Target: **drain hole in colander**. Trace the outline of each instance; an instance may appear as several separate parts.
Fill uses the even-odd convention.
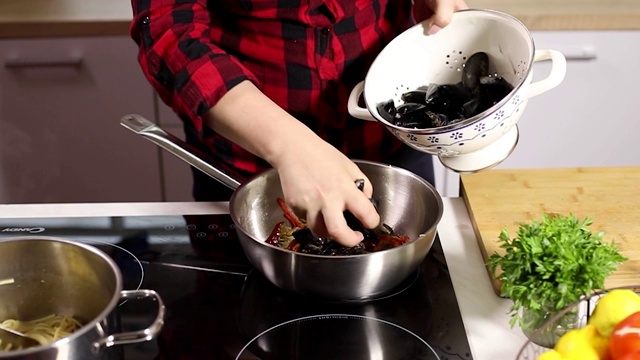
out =
[[[465,65],[467,58],[466,56],[461,56],[463,53],[463,51],[452,50],[451,54],[446,54],[445,66],[448,66],[449,70],[460,72],[462,71]]]

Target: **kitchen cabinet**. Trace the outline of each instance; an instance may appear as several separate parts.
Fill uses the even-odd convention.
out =
[[[8,39],[0,41],[0,203],[108,202],[131,201],[160,201],[162,197],[158,149],[119,125],[120,116],[130,113],[138,113],[150,119],[155,119],[153,91],[143,76],[136,59],[137,47],[128,36],[106,37]]]
[[[567,58],[567,72],[563,83],[548,92],[531,99],[518,123],[520,134],[519,142],[513,153],[496,168],[508,169],[521,168],[593,167],[604,166],[640,166],[640,91],[636,88],[640,82],[640,72],[634,68],[640,61],[640,31],[535,31],[533,35],[536,48],[542,49],[547,48],[561,51]],[[459,175],[436,164],[437,179],[445,179],[438,186],[440,193],[446,196],[459,196]],[[551,66],[545,62],[534,65],[534,80],[546,76]]]
[[[159,155],[163,182],[163,192],[165,201],[193,201],[192,192],[192,178],[191,167],[187,163],[166,151],[162,150]],[[157,97],[156,97],[158,105],[158,124],[166,131],[179,138],[184,141],[185,139],[182,122],[174,112]]]

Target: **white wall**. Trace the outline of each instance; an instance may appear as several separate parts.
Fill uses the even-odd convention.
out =
[[[519,143],[514,151],[497,169],[516,168],[640,166],[640,68],[640,31],[543,31],[533,33],[536,48],[560,50],[567,59],[567,74],[562,84],[556,88],[531,99],[518,123],[520,134]],[[443,196],[459,196],[459,176],[436,163],[437,179],[444,178],[445,182],[436,185]],[[534,81],[547,75],[550,68],[550,62],[534,64]]]

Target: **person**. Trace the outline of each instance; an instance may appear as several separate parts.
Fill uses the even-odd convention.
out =
[[[362,240],[362,234],[348,228],[343,212],[349,209],[367,228],[374,228],[381,220],[370,200],[375,189],[351,159],[371,160],[405,167],[433,183],[432,157],[405,146],[379,123],[356,119],[349,116],[346,103],[351,89],[366,76],[367,69],[384,46],[396,36],[417,22],[427,19],[431,33],[449,24],[453,12],[468,7],[463,0],[199,0],[132,0],[134,18],[130,30],[132,38],[139,46],[138,60],[145,75],[162,99],[183,121],[186,141],[217,161],[223,161],[249,177],[270,167],[277,168],[286,202],[308,225],[316,235],[332,237],[345,246],[353,246]],[[231,191],[194,168],[194,200],[199,201],[229,200]],[[358,179],[366,180],[361,192],[353,183]]]

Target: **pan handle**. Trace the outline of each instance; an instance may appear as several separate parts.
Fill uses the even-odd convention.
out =
[[[171,134],[165,131],[157,125],[141,116],[136,114],[129,114],[121,118],[121,125],[137,134],[142,136],[199,170],[210,176],[234,191],[242,182],[246,182],[246,178],[235,170],[220,161],[215,161],[194,147]]]

